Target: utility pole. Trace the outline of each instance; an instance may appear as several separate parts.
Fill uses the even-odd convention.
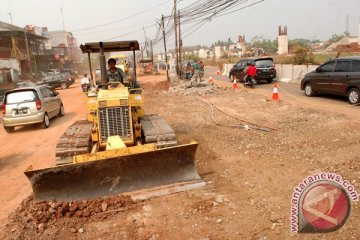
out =
[[[180,11],[178,11],[178,26],[179,30],[178,34],[179,36],[179,45],[178,49],[179,57],[179,63],[180,69],[179,68],[180,75],[180,79],[182,76],[182,57],[181,53],[182,43],[181,35],[180,20]]]
[[[27,60],[31,63],[30,53],[29,51],[29,47],[27,35],[27,30],[25,26],[24,31],[25,42],[27,54]],[[32,69],[32,65],[30,68],[31,77],[33,72]]]
[[[12,17],[12,13],[10,11],[8,14],[10,16],[10,20],[11,26],[13,24]]]
[[[168,67],[167,51],[166,44],[165,32],[164,21],[164,15],[162,15],[162,24],[161,22],[162,26],[163,34],[164,45],[165,57],[166,67],[167,81],[170,82]]]
[[[153,64],[154,62],[153,49],[152,39],[151,41],[150,39],[150,49],[151,53],[150,51],[152,62]]]
[[[176,6],[176,1],[178,0],[174,0],[174,23],[175,39],[175,50],[176,54],[175,52],[176,58],[176,72],[178,76],[179,74],[179,62],[178,45],[178,41],[177,24],[177,16],[176,11],[177,13]]]

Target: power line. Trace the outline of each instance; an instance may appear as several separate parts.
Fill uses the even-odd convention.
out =
[[[163,5],[167,4],[170,0],[167,0],[167,1],[155,6],[156,7],[150,8],[152,9],[147,9],[138,13],[116,20],[102,24],[93,26],[80,29],[71,30],[70,32],[74,32],[83,31],[95,28],[97,28],[105,26],[119,22],[133,18],[145,13],[146,13],[155,9]]]
[[[110,38],[104,40],[102,41],[107,41],[122,37],[129,35],[133,33],[135,33],[143,30],[144,29],[141,29],[137,30],[130,32],[120,35]],[[154,23],[153,25],[150,25],[143,28],[146,29],[156,26]]]

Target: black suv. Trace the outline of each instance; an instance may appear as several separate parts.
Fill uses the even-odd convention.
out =
[[[305,75],[301,82],[301,90],[304,90],[306,96],[312,96],[318,93],[328,93],[330,94],[348,96],[348,101],[352,104],[359,104],[360,102],[359,94],[360,86],[360,55],[355,57],[346,57],[329,60],[320,66],[313,72],[309,73]]]
[[[56,73],[52,75],[48,75],[47,77],[43,78],[43,80],[36,83],[37,84],[39,85],[44,84],[48,85],[52,88],[54,89],[59,87],[63,89],[70,88],[68,87],[74,83],[72,80],[70,75],[66,73]]]
[[[256,78],[257,81],[265,80],[269,83],[271,83],[276,76],[276,70],[272,58],[247,58],[241,60],[234,65],[231,69],[229,73],[229,77],[232,82],[233,82],[234,76],[236,76],[238,80],[243,81],[243,77],[244,77],[243,71],[247,65],[248,64],[252,64],[250,63],[254,62],[257,69]]]

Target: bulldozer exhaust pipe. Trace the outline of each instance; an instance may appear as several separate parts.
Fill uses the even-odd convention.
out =
[[[129,155],[109,158],[102,160],[98,160],[80,163],[75,163],[37,170],[28,170],[25,173],[31,183],[33,190],[35,201],[48,200],[67,201],[96,198],[96,197],[113,195],[130,192],[142,189],[147,189],[159,186],[198,181],[203,181],[196,170],[195,165],[195,154],[198,144],[196,143],[192,143],[182,145]]]

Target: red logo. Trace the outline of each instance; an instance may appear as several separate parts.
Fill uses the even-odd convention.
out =
[[[342,187],[336,185],[329,182],[323,182],[310,187],[304,194],[301,204],[301,209],[303,214],[304,219],[309,227],[314,231],[319,232],[329,231],[333,231],[339,228],[346,223],[350,213],[351,209],[350,200],[348,196]]]

